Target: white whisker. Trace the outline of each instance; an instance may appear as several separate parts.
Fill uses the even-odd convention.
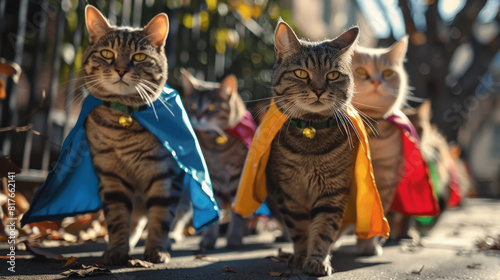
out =
[[[165,103],[163,99],[162,101],[161,95],[158,99],[164,106],[172,115],[172,116],[176,116],[174,114],[167,105],[169,104],[167,103]]]
[[[378,122],[374,119],[364,113],[360,110],[353,106],[348,106],[359,113],[358,114],[362,117],[363,123],[364,123],[371,129],[374,134],[374,135],[378,136],[379,134],[374,124],[378,124]]]
[[[152,108],[157,120],[159,120],[154,104],[151,98],[147,93],[145,89],[141,87],[141,84],[139,84],[137,85],[138,89],[142,91],[145,97],[148,101],[149,102],[149,106]]]

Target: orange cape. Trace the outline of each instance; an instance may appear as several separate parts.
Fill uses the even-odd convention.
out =
[[[353,109],[347,108],[346,113],[354,125],[361,139],[357,154],[354,176],[351,186],[350,202],[344,217],[344,223],[356,223],[356,233],[359,238],[369,238],[376,235],[388,237],[390,229],[383,210],[375,183],[371,161],[367,135],[361,118]],[[272,140],[289,117],[281,113],[273,101],[270,107],[258,129],[253,139],[251,148],[248,153],[238,190],[232,206],[235,212],[245,217],[249,216],[257,210],[267,197],[266,178],[266,167],[270,152]]]

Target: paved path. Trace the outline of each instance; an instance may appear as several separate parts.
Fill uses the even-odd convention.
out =
[[[337,271],[331,276],[320,279],[490,279],[500,280],[500,251],[479,251],[475,245],[477,240],[483,240],[486,235],[496,236],[500,235],[500,200],[470,199],[459,209],[445,211],[434,229],[422,238],[423,247],[413,247],[403,243],[397,245],[385,247],[383,257],[356,257],[353,253],[354,238],[341,239],[343,246],[333,253],[333,264]],[[290,269],[286,263],[273,261],[269,256],[277,256],[279,247],[286,252],[293,251],[290,243],[271,244],[272,236],[271,235],[245,237],[246,248],[237,251],[215,250],[206,255],[209,259],[195,259],[194,255],[197,248],[198,237],[190,237],[182,244],[174,245],[170,263],[149,268],[134,268],[110,267],[111,275],[92,277],[92,279],[116,279],[120,280],[145,279],[298,279],[316,279],[302,274],[296,269]],[[33,260],[19,257],[16,261],[16,273],[8,272],[5,259],[1,259],[0,272],[0,279],[58,279],[64,277],[58,274],[63,270],[57,270],[63,263]],[[93,243],[70,246],[48,248],[51,252],[78,257],[78,262],[89,265],[99,263],[102,252],[107,246],[103,243]],[[6,256],[5,244],[1,244],[0,256]],[[133,252],[140,258],[143,248],[139,247]],[[238,273],[223,271],[224,266],[228,266]],[[220,239],[216,245],[221,248],[226,241]],[[17,252],[27,257],[27,252]],[[269,276],[273,273],[282,277]]]

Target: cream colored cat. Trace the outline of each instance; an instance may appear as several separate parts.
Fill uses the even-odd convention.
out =
[[[402,107],[408,94],[408,80],[403,65],[407,47],[407,37],[404,37],[389,48],[377,48],[377,49],[358,47],[353,56],[352,66],[355,85],[355,92],[352,104],[365,115],[369,117],[370,127],[372,131],[369,141],[375,178],[377,186],[386,215],[391,204],[397,184],[402,178],[401,168],[403,157],[402,137],[401,130],[393,123],[385,119]],[[358,252],[364,255],[382,254],[380,237],[369,239],[358,239]]]

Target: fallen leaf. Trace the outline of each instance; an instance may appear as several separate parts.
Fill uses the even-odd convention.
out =
[[[72,256],[71,256],[64,265],[58,268],[54,268],[58,270],[61,269],[74,266],[77,262],[77,258]]]
[[[480,268],[482,264],[480,263],[474,263],[470,265],[467,265],[467,268],[472,269],[478,269]]]
[[[415,274],[420,275],[423,269],[424,269],[424,265],[421,266],[423,267],[419,268],[421,269],[417,271],[415,270],[412,271],[412,274]]]
[[[154,264],[150,262],[138,259],[130,259],[129,261],[128,259],[127,267],[142,267],[149,268],[154,266]]]
[[[29,244],[26,242],[24,242],[25,245],[27,250],[36,256],[46,258],[44,259],[51,260],[58,260],[56,261],[63,260],[68,260],[68,258],[66,258],[59,254],[57,254],[50,252],[44,250],[39,247],[38,247],[33,244]]]
[[[223,267],[223,271],[228,272],[239,274],[244,275],[244,274],[237,271],[233,269],[227,265]]]
[[[70,269],[67,271],[60,273],[60,275],[68,277],[82,277],[93,276],[101,274],[111,274],[111,271],[107,268],[103,268],[97,265],[88,266],[81,264],[81,268],[75,269]]]
[[[291,274],[282,272],[268,272],[268,276],[269,275],[273,277],[291,277]]]
[[[207,261],[214,262],[218,262],[221,261],[217,258],[209,257],[201,255],[196,255],[195,258],[196,259]]]
[[[46,221],[42,222],[39,222],[30,224],[31,228],[36,227],[40,230],[40,233],[44,233],[52,231],[58,231],[60,227],[58,223],[54,222]]]

